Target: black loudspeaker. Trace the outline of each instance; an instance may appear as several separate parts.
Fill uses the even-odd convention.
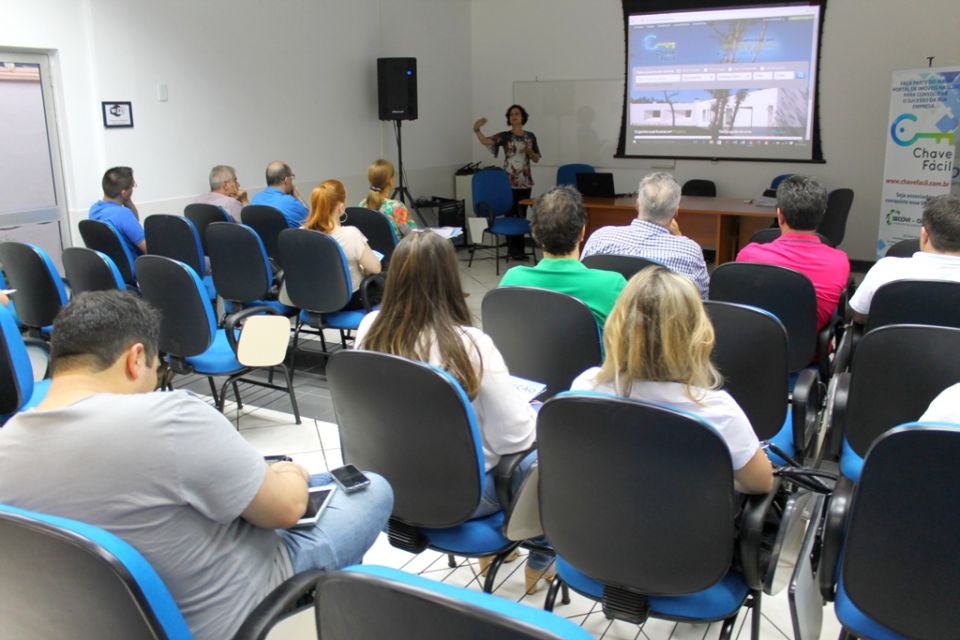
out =
[[[379,120],[414,120],[418,118],[416,58],[377,58]]]

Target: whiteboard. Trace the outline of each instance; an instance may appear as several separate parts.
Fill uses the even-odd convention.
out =
[[[523,106],[530,115],[527,128],[537,136],[542,156],[541,165],[556,166],[569,163],[586,163],[598,167],[612,167],[620,132],[624,85],[622,77],[615,79],[525,81],[513,82],[514,102]]]

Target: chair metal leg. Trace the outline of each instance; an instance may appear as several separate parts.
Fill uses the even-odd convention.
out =
[[[243,409],[239,390],[238,385],[236,380],[233,380],[232,384],[237,405],[238,409]]]
[[[747,603],[750,608],[752,608],[751,623],[751,640],[759,640],[760,636],[761,608],[761,591],[752,591],[750,595]],[[735,614],[733,617],[734,621],[736,617]]]
[[[294,333],[293,343],[290,356],[290,363],[289,368],[291,381],[295,373],[295,362],[298,346],[299,336],[302,325],[301,319],[298,316]]]
[[[220,401],[220,396],[219,396],[212,376],[208,376],[208,380],[210,387],[212,396],[215,403],[218,407],[222,412],[222,405]]]
[[[448,567],[451,568],[456,568],[457,564],[455,556],[452,554],[447,554],[447,559]]]
[[[566,605],[571,603],[568,585],[564,582],[561,581],[561,603]]]
[[[551,582],[546,595],[544,606],[544,610],[552,612],[554,609],[557,594],[562,585],[565,592],[566,592],[567,588],[565,584],[563,584],[561,579],[558,574]],[[567,591],[564,603],[569,603],[569,594]]]
[[[231,378],[228,378],[223,384],[220,390],[219,396],[217,399],[217,409],[222,413],[224,412],[225,398],[227,388],[231,381]],[[208,378],[211,380],[211,386],[213,385],[212,378]]]
[[[280,365],[280,369],[284,376],[288,390],[295,419],[296,424],[301,424],[301,419],[293,385],[292,382],[292,376],[285,365]],[[273,371],[273,368],[271,368],[271,375]]]
[[[496,275],[500,276],[499,275],[499,258],[500,260],[499,252],[500,244],[499,237],[495,233],[494,235],[495,251],[495,255]]]

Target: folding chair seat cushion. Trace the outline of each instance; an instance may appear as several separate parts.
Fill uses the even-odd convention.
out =
[[[335,329],[357,329],[362,320],[368,312],[364,309],[346,310],[327,313],[316,313],[305,310],[301,311],[301,319],[304,323],[314,327],[319,327]]]
[[[227,375],[237,372],[244,368],[237,359],[224,330],[218,329],[211,344],[206,351],[196,356],[187,357],[186,362],[191,365],[198,374],[209,375]]]
[[[727,618],[740,608],[748,595],[748,588],[739,572],[730,571],[717,583],[707,589],[687,595],[671,596],[648,596],[651,616],[672,619],[695,619],[699,621],[721,620]],[[602,583],[587,576],[558,556],[556,561],[558,573],[563,581],[576,591],[597,600],[603,597],[604,587]]]
[[[192,637],[189,629],[177,605],[160,576],[137,550],[122,539],[107,531],[85,523],[65,518],[33,512],[8,505],[0,505],[0,510],[33,521],[75,533],[104,549],[128,571],[134,583],[138,585],[156,620],[170,639],[186,640]]]
[[[523,605],[498,596],[461,588],[448,584],[425,578],[408,572],[375,565],[353,565],[342,571],[378,577],[450,598],[494,613],[513,618],[554,635],[571,640],[586,640],[592,637],[588,632],[566,619],[548,612]],[[322,615],[323,600],[321,596],[319,607]],[[337,574],[331,574],[332,579]]]
[[[907,640],[907,638],[891,630],[868,617],[853,603],[846,591],[843,581],[841,570],[838,582],[835,603],[835,612],[838,619],[844,627],[852,631],[859,637],[875,640]]]
[[[491,549],[501,549],[512,543],[502,533],[504,514],[501,510],[491,515],[467,521],[458,526],[446,529],[433,529],[425,528],[421,530],[434,547],[449,551],[455,554],[472,554],[489,553]]]

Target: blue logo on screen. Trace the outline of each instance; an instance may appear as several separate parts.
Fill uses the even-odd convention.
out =
[[[407,76],[412,76],[413,74],[412,70],[407,70],[406,73]]]

